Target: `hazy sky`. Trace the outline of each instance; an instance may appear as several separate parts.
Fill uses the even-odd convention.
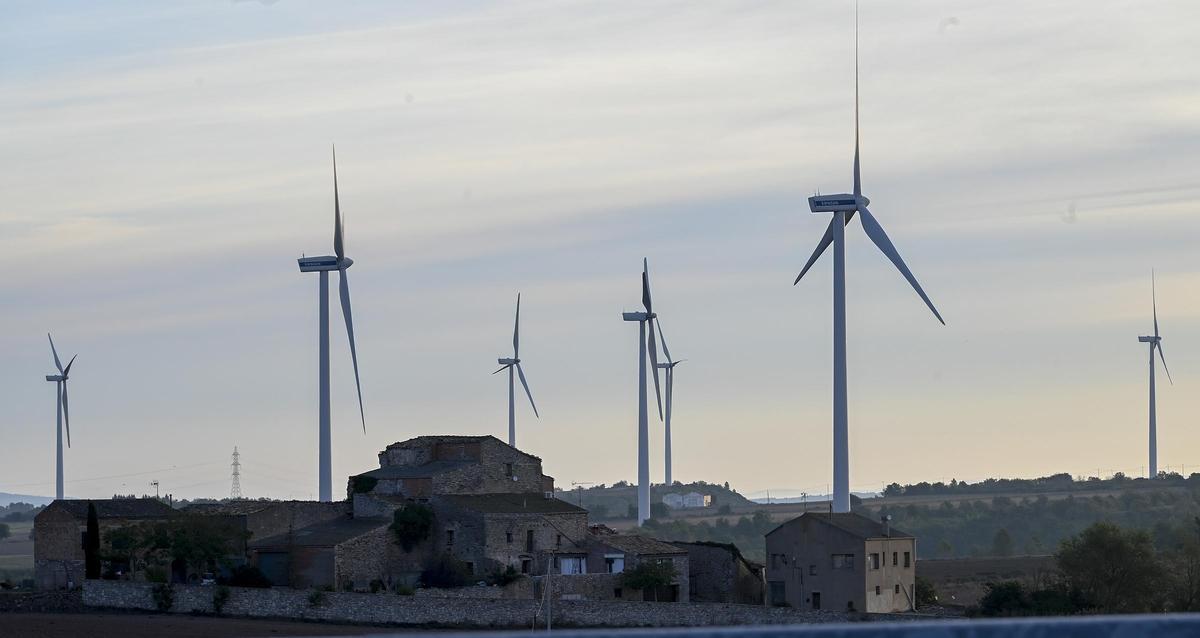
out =
[[[363,436],[334,285],[332,325],[334,481],[373,468],[384,445],[421,434],[506,434],[506,380],[489,374],[509,351],[514,297],[523,292],[523,360],[542,418],[518,406],[519,447],[540,456],[560,486],[636,478],[636,330],[619,312],[638,308],[641,257],[649,257],[655,301],[676,358],[675,479],[728,481],[743,492],[825,491],[831,472],[831,263],[828,255],[797,287],[790,285],[829,221],[807,211],[807,195],[851,188],[853,8],[848,2],[283,2],[6,3],[0,27],[0,468],[0,492],[53,493],[54,389],[45,332],[52,329],[62,354],[79,353],[70,384],[74,447],[67,451],[67,493],[80,497],[146,491],[153,478],[179,497],[228,495],[231,449],[242,450],[244,493],[305,499],[316,492],[317,276],[297,272],[296,257],[332,251],[331,143],[336,143],[367,425]],[[1193,2],[865,2],[861,10],[863,184],[874,211],[946,319],[941,327],[854,221],[848,233],[851,486],[876,490],[883,482],[1141,470],[1146,462],[1146,347],[1135,338],[1150,331],[1150,270],[1157,267],[1160,321],[1176,386],[1159,383],[1160,465],[1200,467],[1200,297],[1200,175],[1199,7]],[[662,479],[662,426],[653,424],[652,477]]]

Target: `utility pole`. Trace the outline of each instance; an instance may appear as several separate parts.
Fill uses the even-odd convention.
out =
[[[578,499],[578,504],[582,509],[582,491],[584,485],[591,486],[596,484],[593,482],[572,482],[571,485],[576,488]]]
[[[232,477],[231,494],[230,498],[234,500],[238,500],[242,498],[242,494],[240,484],[240,455],[236,445],[232,455]]]
[[[150,482],[150,485],[154,487],[156,491],[156,500],[160,500],[159,489],[159,485],[160,485],[158,480],[154,480]]]

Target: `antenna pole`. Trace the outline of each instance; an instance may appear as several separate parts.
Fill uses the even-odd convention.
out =
[[[240,455],[236,446],[235,447],[232,456],[232,481],[230,498],[234,500],[238,500],[242,498],[242,493],[240,485]]]

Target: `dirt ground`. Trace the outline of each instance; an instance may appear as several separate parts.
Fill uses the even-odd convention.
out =
[[[38,614],[0,613],[0,635],[4,638],[74,638],[86,636],[90,638],[156,638],[162,636],[177,638],[253,637],[270,636],[353,636],[399,632],[405,630],[391,628],[280,621],[149,614]]]

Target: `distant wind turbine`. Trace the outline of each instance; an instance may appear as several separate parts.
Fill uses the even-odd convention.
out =
[[[668,486],[673,485],[672,472],[672,450],[671,421],[672,417],[674,368],[685,360],[673,360],[669,351],[666,340],[661,327],[661,322],[656,318],[655,322],[657,326],[660,339],[667,361],[658,363],[656,367],[664,371],[665,399],[665,417],[664,421],[665,441],[664,447],[665,465],[664,483]]]
[[[1149,356],[1149,467],[1148,478],[1154,478],[1158,476],[1157,463],[1156,402],[1155,360],[1154,356],[1156,349],[1169,381],[1173,385],[1172,380],[1163,355],[1156,310],[1156,294],[1153,270],[1152,272],[1152,306],[1154,333],[1152,336],[1138,336],[1139,342],[1150,343]]]
[[[847,394],[845,290],[845,228],[857,212],[861,214],[864,231],[877,247],[894,264],[941,323],[945,322],[903,260],[880,224],[867,208],[870,199],[862,195],[860,164],[858,77],[858,40],[856,11],[855,44],[855,146],[853,164],[853,194],[818,195],[808,198],[812,213],[833,212],[834,216],[814,252],[796,279],[794,285],[805,275],[830,244],[834,245],[833,339],[834,343],[833,396],[833,508],[835,512],[850,512]]]
[[[653,325],[648,325],[658,317],[653,311],[648,278],[648,263],[645,258],[642,276],[642,300],[645,312],[626,312],[622,315],[624,321],[635,321],[639,323],[639,363],[638,400],[639,415],[638,446],[638,526],[642,525],[650,516],[649,436],[646,386],[647,368],[647,352],[651,363],[660,419],[662,419],[662,404],[658,371],[657,345]]]
[[[333,168],[335,205],[334,256],[303,257],[298,260],[300,272],[319,272],[319,460],[318,464],[319,484],[319,501],[332,502],[331,435],[330,428],[329,337],[328,272],[336,270],[339,274],[339,294],[351,352],[363,430],[365,435],[365,423],[353,327],[347,269],[353,264],[353,260],[345,256],[343,242],[343,226],[339,203],[336,166],[336,152],[334,149]]]
[[[516,448],[514,380],[513,372],[515,368],[536,417],[540,418],[520,363],[519,352],[519,330],[520,294],[518,292],[513,339],[513,356],[509,358],[500,358],[496,361],[502,366],[493,375],[508,369],[508,423],[509,427],[508,442],[510,446]]]
[[[74,361],[77,355],[73,356],[65,368],[62,366],[51,336],[47,334],[49,340],[55,365],[59,372],[57,375],[45,375],[47,381],[56,382],[57,396],[56,403],[57,419],[56,436],[57,440],[56,449],[56,499],[64,499],[63,439],[64,425],[65,429],[67,446],[70,447],[70,439],[67,382]]]

